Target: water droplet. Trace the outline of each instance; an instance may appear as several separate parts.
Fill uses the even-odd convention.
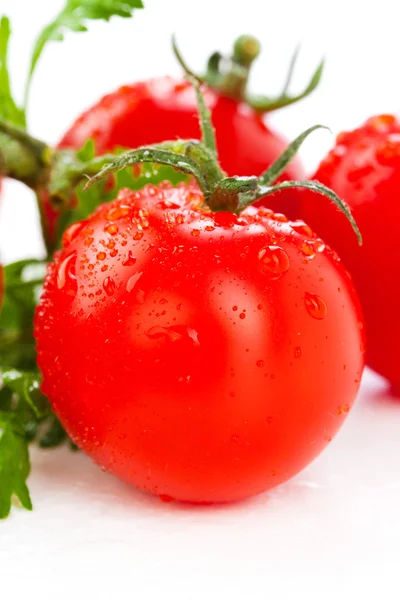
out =
[[[232,307],[232,309],[233,311],[237,311],[238,309],[238,305],[237,307],[236,305]]]
[[[262,310],[263,307],[262,304],[258,304],[257,307],[258,310]]]
[[[198,333],[195,329],[188,327],[187,329],[187,333],[190,339],[193,341],[194,345],[199,346],[200,344],[199,340],[198,339]]]
[[[123,262],[122,263],[123,266],[132,266],[136,263],[137,259],[132,255],[131,251],[129,251],[127,256]]]
[[[108,277],[104,280],[103,285],[104,290],[108,296],[112,296],[115,291],[116,287],[116,285],[114,281],[111,277]]]
[[[104,228],[104,232],[109,234],[110,235],[115,235],[119,232],[118,227],[116,224],[112,223],[113,224],[110,224]]]
[[[257,367],[262,368],[266,365],[265,364],[264,360],[261,360],[261,359],[257,361],[256,364]]]
[[[106,216],[107,220],[112,221],[118,220],[129,215],[131,211],[131,206],[119,205],[114,207],[109,210]]]
[[[163,304],[167,304],[168,302],[168,300],[164,298],[161,298],[159,301],[159,303],[163,305]]]
[[[130,293],[134,288],[136,284],[142,275],[143,273],[141,272],[139,272],[135,274],[128,279],[126,287],[127,292]]]
[[[113,257],[117,256],[118,252],[118,250],[116,249],[112,249],[110,252],[110,256]]]
[[[245,313],[241,312],[243,313],[240,313],[239,318],[242,320],[244,320],[246,317]]]
[[[288,222],[288,218],[284,214],[280,213],[274,213],[271,217],[274,221],[283,222]]]
[[[302,356],[302,352],[303,353],[301,348],[300,347],[296,347],[295,349],[294,347],[294,357],[296,358],[300,358]]]
[[[141,240],[143,236],[143,231],[139,231],[141,230],[137,231],[133,236],[133,239],[136,241]]]
[[[105,260],[106,256],[107,255],[103,252],[100,252],[98,253],[96,258],[101,261]]]
[[[312,229],[303,221],[301,220],[291,221],[290,224],[291,228],[298,233],[304,235],[311,237],[313,236],[313,232]]]
[[[207,225],[205,228],[206,231],[209,232],[210,232],[215,230],[215,227],[211,225]]]
[[[237,435],[232,435],[230,439],[231,439],[231,442],[236,443],[240,442],[239,441],[239,436]]]
[[[350,408],[348,404],[345,404],[340,406],[339,405],[337,413],[339,416],[344,414],[348,414],[350,410]]]
[[[258,256],[262,270],[269,275],[271,279],[277,279],[288,271],[290,264],[288,255],[280,246],[267,246],[259,251]]]
[[[318,239],[305,240],[302,245],[301,249],[304,255],[308,256],[311,260],[318,252],[323,252],[325,249],[325,245],[322,240],[317,238]]]
[[[313,318],[321,320],[326,316],[327,312],[327,306],[324,300],[320,297],[314,294],[306,292],[304,299],[305,305],[308,312]]]
[[[76,260],[76,254],[77,253],[73,252],[66,257],[61,263],[58,268],[57,277],[57,285],[58,289],[62,289],[67,285],[68,280],[76,282],[75,268]]]
[[[166,328],[159,326],[152,326],[145,334],[151,339],[156,339],[166,337],[169,341],[173,342],[181,340],[184,336],[171,328]]]
[[[194,229],[191,231],[191,235],[194,237],[198,237],[200,234],[200,230],[198,229]]]
[[[65,248],[69,246],[83,228],[86,225],[87,221],[80,221],[69,226],[64,233],[62,239],[63,245]]]

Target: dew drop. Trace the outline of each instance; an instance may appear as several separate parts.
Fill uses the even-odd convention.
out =
[[[127,256],[123,262],[122,263],[123,266],[132,266],[136,263],[137,259],[132,255],[131,251],[129,251]]]
[[[108,212],[106,216],[107,220],[112,221],[118,220],[124,217],[129,215],[131,211],[131,207],[123,205],[118,205],[118,206],[111,208]]]
[[[191,231],[191,235],[194,237],[198,237],[200,234],[200,230],[198,229],[194,229]]]
[[[288,271],[290,264],[288,255],[280,246],[267,246],[259,251],[258,258],[261,269],[268,274],[271,279],[277,279]]]
[[[100,252],[98,253],[96,258],[101,261],[105,260],[106,256],[107,255],[103,252]]]
[[[266,365],[265,364],[264,360],[259,360],[256,362],[256,366],[260,368],[262,368]]]
[[[303,353],[301,348],[300,347],[296,347],[295,349],[294,347],[294,357],[296,358],[300,358],[302,356],[302,352]]]
[[[243,312],[239,314],[239,318],[242,320],[244,320],[246,317],[245,313]]]
[[[63,245],[65,248],[69,246],[86,224],[86,221],[80,221],[69,226],[64,233],[62,239]]]
[[[291,221],[290,224],[291,228],[298,233],[304,235],[311,237],[313,236],[313,232],[312,229],[303,221],[301,220]]]
[[[116,287],[116,285],[114,281],[111,277],[107,277],[104,281],[103,284],[103,288],[106,293],[108,296],[112,296],[115,291]]]
[[[104,232],[109,234],[110,235],[116,235],[118,232],[118,226],[115,224],[113,223],[108,225],[104,228]]]
[[[302,245],[301,249],[304,255],[308,256],[311,259],[318,253],[325,251],[325,245],[322,240],[317,238],[318,239],[305,240]]]
[[[146,330],[146,335],[151,339],[166,338],[170,341],[173,342],[181,340],[183,336],[180,332],[175,331],[171,328],[166,328],[159,326],[152,326],[147,332]]]
[[[136,241],[141,240],[143,236],[143,232],[139,230],[140,231],[138,231],[133,235],[133,239]]]
[[[238,309],[238,305],[237,307],[236,305],[232,307],[232,309],[233,311],[237,311]]]
[[[324,319],[327,313],[327,306],[324,300],[320,297],[314,294],[306,292],[304,299],[305,305],[308,312],[313,318],[320,320]]]
[[[76,260],[76,254],[77,253],[73,252],[66,257],[61,263],[58,268],[57,277],[57,285],[58,289],[62,289],[67,285],[68,280],[76,282],[75,268]]]
[[[139,272],[135,274],[128,279],[126,287],[127,292],[130,293],[134,288],[136,284],[142,275],[143,273],[141,272]]]

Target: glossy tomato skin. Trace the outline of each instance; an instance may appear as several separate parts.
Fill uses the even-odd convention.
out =
[[[350,206],[363,236],[363,247],[358,247],[355,237],[346,220],[330,205],[311,195],[302,194],[301,214],[324,240],[335,248],[350,272],[359,295],[366,323],[367,353],[367,364],[389,380],[400,391],[400,372],[398,362],[398,341],[400,337],[400,286],[398,279],[400,258],[399,239],[400,205],[398,198],[400,187],[400,122],[392,115],[379,115],[370,119],[361,127],[352,132],[343,133],[338,136],[336,146],[319,167],[314,177],[336,191]]]
[[[89,220],[72,226],[64,235],[64,247],[50,266],[35,323],[39,365],[43,374],[43,389],[73,440],[103,468],[151,493],[185,501],[200,502],[232,501],[254,495],[283,482],[307,465],[330,441],[344,421],[355,399],[363,367],[362,325],[358,305],[349,277],[334,253],[324,246],[301,221],[291,224],[267,210],[250,207],[239,217],[229,213],[210,214],[198,208],[203,199],[196,186],[170,187],[166,184],[158,188],[148,186],[140,192],[121,191],[118,201],[100,207]]]
[[[94,139],[96,150],[100,155],[119,147],[131,148],[176,139],[200,139],[201,135],[200,131],[197,102],[193,86],[187,81],[175,80],[169,77],[163,77],[125,86],[106,96],[80,116],[61,140],[60,147],[79,149],[89,139]],[[209,88],[204,88],[205,100],[212,113],[212,120],[215,128],[220,162],[223,169],[231,176],[260,175],[287,148],[287,141],[267,125],[264,117],[245,104],[231,99]],[[272,208],[288,214],[293,210],[294,196],[283,193],[269,199]],[[287,168],[281,179],[300,179],[304,177],[304,170],[296,157]]]

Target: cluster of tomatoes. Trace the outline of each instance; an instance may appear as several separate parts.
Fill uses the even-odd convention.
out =
[[[384,115],[369,119],[363,127],[338,136],[336,145],[312,177],[335,191],[350,207],[364,239],[360,248],[348,222],[332,203],[308,190],[290,189],[276,193],[242,210],[212,212],[196,182],[150,185],[138,191],[122,190],[113,202],[101,205],[91,216],[70,226],[64,233],[62,246],[50,263],[34,326],[44,392],[73,441],[105,469],[163,498],[199,502],[231,501],[259,493],[289,478],[311,461],[330,441],[353,406],[365,362],[400,389],[397,348],[400,325],[396,276],[399,253],[396,238],[400,214],[395,192],[400,185],[400,123],[392,116]],[[164,78],[124,86],[108,95],[79,117],[60,142],[59,148],[78,149],[91,138],[99,155],[119,147],[134,148],[177,139],[200,139],[196,94],[190,83]],[[263,113],[220,89],[204,86],[204,97],[212,116],[221,167],[230,177],[260,175],[285,150],[286,142],[268,126]],[[302,166],[294,161],[279,179],[302,179]],[[58,215],[48,204],[43,212],[53,225]]]

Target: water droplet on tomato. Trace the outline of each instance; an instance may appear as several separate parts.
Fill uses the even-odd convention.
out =
[[[116,287],[116,285],[114,281],[111,277],[107,277],[104,281],[103,284],[103,288],[106,293],[108,296],[112,296],[115,291]]]
[[[259,263],[262,271],[269,275],[270,279],[277,279],[288,271],[290,264],[288,255],[280,246],[267,246],[259,251],[258,256]]]
[[[113,224],[110,224],[104,228],[104,232],[109,234],[110,235],[116,235],[118,232],[118,227],[116,224],[112,223]]]
[[[243,311],[241,314],[240,312],[239,318],[242,320],[244,320],[246,317],[245,313]]]
[[[232,307],[232,309],[233,311],[237,311],[238,309],[238,305],[237,307],[236,305]]]
[[[122,263],[123,266],[132,266],[136,263],[137,259],[133,256],[131,251],[129,251],[127,256],[123,262]]]
[[[392,115],[382,114],[384,115],[379,115],[369,118],[366,122],[366,127],[374,133],[384,133],[390,130],[396,121],[395,117]]]
[[[137,231],[133,236],[133,239],[136,241],[141,240],[143,236],[143,231],[139,231],[141,230]]]
[[[309,237],[313,237],[313,232],[311,228],[304,221],[300,220],[295,220],[297,221],[291,221],[290,223],[290,227],[295,231],[300,234],[305,235]]]
[[[280,213],[273,213],[273,214],[270,218],[274,220],[275,221],[287,223],[289,220],[284,214]]]
[[[88,221],[80,221],[69,226],[64,233],[62,239],[63,245],[65,248],[69,246],[79,233],[85,226],[87,222]]]
[[[257,367],[261,368],[265,366],[265,364],[264,360],[261,360],[261,359],[257,361],[256,364]]]
[[[134,288],[136,284],[142,275],[143,273],[141,272],[139,272],[135,274],[128,279],[126,287],[127,292],[130,293]]]
[[[107,220],[112,221],[118,220],[129,215],[131,211],[131,206],[119,205],[118,206],[112,207],[108,212],[106,216]]]
[[[103,252],[100,252],[98,253],[96,258],[101,261],[105,260],[106,256],[107,255]]]
[[[57,277],[57,285],[58,289],[63,289],[67,285],[68,281],[76,283],[75,267],[76,263],[76,254],[77,253],[73,252],[66,257],[61,263],[58,268]]]
[[[167,338],[169,341],[174,342],[181,340],[184,336],[182,334],[169,327],[154,326],[147,330],[146,334],[150,339]]]
[[[307,311],[313,318],[320,320],[324,319],[327,313],[327,306],[325,302],[322,298],[317,295],[306,292],[305,295],[304,300]]]
[[[317,238],[317,239],[306,240],[302,243],[301,249],[304,255],[309,256],[307,257],[312,258],[318,253],[322,253],[325,249],[325,243],[321,239]]]
[[[200,230],[198,229],[194,229],[191,231],[191,235],[194,237],[198,237],[200,234]]]
[[[302,347],[296,347],[294,350],[294,356],[295,358],[299,358],[301,357],[303,352],[301,348]]]

